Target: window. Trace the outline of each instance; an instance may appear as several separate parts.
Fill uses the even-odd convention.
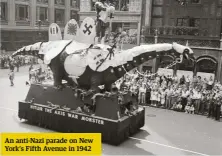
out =
[[[37,3],[41,3],[48,4],[48,0],[37,0]]]
[[[29,6],[25,5],[16,4],[16,13],[15,11],[16,15],[16,20],[19,21],[29,21]]]
[[[162,16],[163,15],[162,8],[163,7],[153,7],[153,16]]]
[[[154,0],[153,4],[156,5],[163,5],[163,0]]]
[[[65,5],[65,0],[55,0],[55,4],[60,5]]]
[[[188,19],[186,18],[178,18],[176,24],[176,26],[188,26],[189,24],[188,23]]]
[[[29,2],[29,0],[15,0],[18,1]]]
[[[200,23],[200,19],[190,18],[189,21],[189,26],[192,27],[199,27]]]
[[[55,9],[55,22],[57,23],[61,23],[59,24],[63,23],[64,25],[65,11],[62,9]]]
[[[37,7],[36,17],[37,15],[36,19],[39,20],[44,21],[48,21],[48,8],[44,7]]]
[[[161,18],[152,18],[152,26],[155,27],[159,27],[163,26],[163,19]]]
[[[200,19],[192,18],[178,18],[176,24],[176,26],[180,26],[191,27],[199,27],[200,23]]]
[[[129,0],[121,0],[120,7],[120,11],[129,11]]]
[[[194,4],[200,4],[201,2],[201,0],[191,0],[191,3]]]
[[[129,11],[129,0],[113,0],[113,5],[114,5],[116,10],[121,11]]]
[[[113,6],[114,4],[115,10],[120,11],[129,11],[129,0],[114,0],[110,1],[112,4]],[[93,0],[91,0],[92,11],[96,10],[95,9],[95,5],[94,7],[95,3]]]
[[[95,1],[91,0],[91,11],[95,11]]]
[[[71,7],[78,8],[78,0],[70,0],[70,3]]]
[[[72,19],[76,19],[74,20],[78,21],[78,13],[76,11],[72,10],[71,12],[70,10],[70,18]]]
[[[7,3],[6,2],[2,2],[0,3],[1,7],[0,5],[1,11],[1,15],[0,16],[1,20],[7,20],[7,11],[8,11],[7,7]]]

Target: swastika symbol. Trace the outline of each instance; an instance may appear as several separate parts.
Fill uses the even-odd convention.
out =
[[[84,30],[83,31],[85,35],[88,31],[88,35],[92,34],[91,33],[91,30],[89,29],[93,28],[91,24],[89,27],[87,23],[84,25],[86,29]]]

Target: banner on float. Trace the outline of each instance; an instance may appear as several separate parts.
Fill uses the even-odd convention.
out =
[[[48,35],[49,33],[49,41],[55,41],[62,40],[62,35],[60,27],[57,25],[59,24],[53,23],[49,26]]]
[[[190,80],[191,78],[192,80],[194,73],[192,71],[178,70],[177,71],[177,76],[179,79],[184,75],[186,79],[189,75]]]
[[[77,42],[85,43],[90,44],[94,44],[94,40],[96,36],[96,25],[94,19],[93,19],[90,17],[86,17],[81,24],[80,29],[79,27],[79,32],[76,39]]]
[[[64,31],[64,40],[76,40],[77,36],[79,32],[79,26],[75,19],[71,19],[66,25]]]
[[[159,68],[158,69],[158,73],[157,71],[158,75],[163,76],[164,75],[165,76],[169,76],[167,75],[173,76],[173,69]]]
[[[1,150],[0,155],[8,156],[11,155],[18,156],[18,155],[22,156],[26,155],[29,156],[36,155],[34,156],[43,155],[101,155],[102,149],[101,138],[101,134],[97,133],[41,133],[2,133],[1,136]]]
[[[200,76],[202,80],[203,80],[205,77],[208,81],[212,75],[213,81],[215,78],[215,74],[211,73],[199,72],[197,72],[197,76]]]

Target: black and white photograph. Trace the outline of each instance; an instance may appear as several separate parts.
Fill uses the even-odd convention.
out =
[[[97,133],[101,134],[101,155],[139,155],[188,156],[192,155],[203,156],[214,156],[222,155],[222,0],[0,0],[0,7],[0,96],[0,134],[5,135],[14,133],[51,135],[74,134],[88,134],[92,136]],[[15,155],[23,145],[8,141],[1,141],[3,151],[0,155],[11,155],[9,148],[2,144],[13,143]],[[94,147],[88,146],[76,146],[68,149],[89,152],[85,155],[95,154]],[[35,146],[26,147],[26,151],[38,148]],[[61,155],[71,155],[65,152],[60,151]],[[45,147],[50,149],[51,145]]]

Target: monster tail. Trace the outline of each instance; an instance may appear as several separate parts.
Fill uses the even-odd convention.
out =
[[[33,56],[37,57],[42,60],[44,59],[44,54],[40,52],[41,47],[44,45],[44,42],[39,42],[37,43],[36,43],[32,45],[25,46],[21,48],[12,54],[11,57],[20,56],[18,55],[27,56]]]

